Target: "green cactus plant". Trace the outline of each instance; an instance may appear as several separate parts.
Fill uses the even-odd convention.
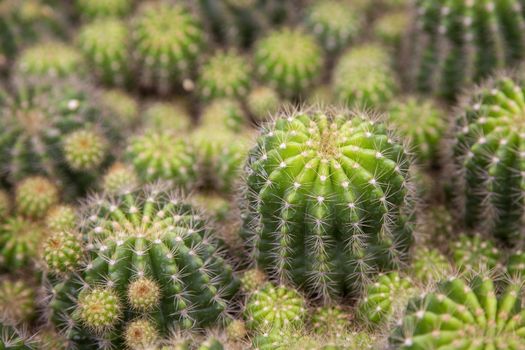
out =
[[[451,244],[452,257],[457,267],[463,271],[477,271],[487,269],[491,270],[492,269],[500,268],[500,262],[501,254],[492,241],[484,239],[480,235],[468,236],[462,233],[457,241]]]
[[[525,277],[525,253],[521,250],[514,251],[508,258],[506,265],[507,272],[511,277],[520,278]]]
[[[109,167],[102,180],[101,188],[104,192],[112,194],[124,193],[130,191],[134,189],[138,186],[140,182],[138,176],[134,170],[132,166],[119,162],[117,162]]]
[[[130,33],[126,24],[122,21],[110,18],[97,20],[82,27],[78,35],[78,45],[84,56],[98,79],[105,84],[124,86],[129,84],[131,76],[131,66],[130,61],[131,50],[129,40]]]
[[[246,103],[249,110],[255,120],[259,123],[266,121],[268,119],[278,111],[281,105],[281,100],[276,90],[266,86],[259,86],[254,88],[253,88],[246,98]]]
[[[438,94],[449,101],[455,99],[462,88],[487,76],[497,69],[519,63],[525,56],[525,37],[523,33],[524,17],[520,10],[524,4],[517,0],[510,0],[491,2],[476,0],[467,2],[460,0],[445,2],[439,0],[425,1],[418,0],[415,4],[417,14],[414,19],[414,29],[409,41],[411,44],[407,55],[410,59],[406,65],[406,70],[409,81],[421,92]]]
[[[204,35],[202,26],[197,17],[190,12],[183,4],[171,4],[167,2],[143,2],[132,20],[133,53],[136,58],[138,67],[137,78],[144,87],[153,89],[160,93],[165,94],[173,90],[176,84],[188,78],[187,74],[195,67],[197,59],[202,49],[204,42]]]
[[[412,222],[413,200],[410,188],[411,159],[406,150],[386,128],[384,124],[374,121],[365,113],[351,113],[347,111],[308,110],[282,115],[260,132],[257,145],[250,153],[246,166],[246,187],[242,206],[243,228],[242,233],[247,246],[258,266],[281,280],[288,281],[304,289],[313,296],[331,299],[357,292],[366,278],[378,270],[394,268],[406,260],[412,240]]]
[[[409,30],[410,20],[410,14],[405,10],[385,14],[376,21],[373,29],[375,37],[379,38],[383,43],[397,49],[401,49],[401,44],[406,34]]]
[[[484,276],[475,276],[469,282],[458,278],[452,278],[439,285],[436,290],[412,301],[407,308],[406,314],[390,337],[390,342],[393,348],[406,350],[411,349],[493,349],[497,350],[522,348],[524,343],[524,336],[522,331],[525,319],[523,315],[522,284],[510,283],[502,293],[498,293],[492,278]]]
[[[142,114],[143,127],[149,130],[159,131],[172,130],[176,132],[184,132],[190,129],[192,120],[189,112],[184,104],[175,102],[176,103],[161,102],[157,101],[149,104],[145,109]]]
[[[0,222],[4,222],[3,221],[8,215],[11,209],[11,203],[9,195],[6,191],[0,189]]]
[[[17,213],[23,216],[34,219],[40,219],[46,216],[51,207],[58,203],[59,199],[59,191],[58,187],[45,177],[35,176],[26,178],[16,185],[15,202]]]
[[[251,77],[251,68],[247,60],[240,54],[232,49],[228,51],[221,51],[217,52],[206,61],[201,68],[197,84],[200,95],[206,100],[218,98],[241,98],[247,95],[250,89]]]
[[[217,99],[209,104],[203,109],[200,120],[200,124],[203,129],[210,130],[228,130],[232,132],[238,133],[242,130],[246,123],[245,114],[240,103],[232,99]]]
[[[119,126],[125,128],[125,130],[132,130],[139,124],[140,118],[139,110],[140,110],[138,101],[133,96],[122,90],[118,89],[110,89],[106,90],[103,90],[100,95],[100,102],[105,110],[114,117]]]
[[[305,33],[298,29],[293,29],[286,28],[278,31],[272,32],[258,42],[255,48],[254,59],[254,65],[256,68],[256,72],[262,80],[285,96],[290,97],[299,97],[310,86],[318,79],[323,62],[323,53],[313,37]]]
[[[65,159],[68,166],[76,172],[84,172],[93,171],[99,168],[107,157],[109,143],[101,132],[97,130],[81,129],[68,134],[63,141],[63,150]]]
[[[36,294],[33,286],[21,279],[11,280],[6,278],[0,280],[0,320],[2,320],[3,324],[14,325],[22,324],[30,321],[36,317]]]
[[[345,333],[349,326],[350,314],[345,311],[339,304],[334,306],[325,306],[316,308],[311,317],[311,326],[314,332],[322,335],[333,334],[340,335]]]
[[[245,293],[250,294],[256,291],[267,284],[268,280],[266,274],[262,271],[258,269],[249,269],[243,273],[240,280],[241,282],[241,288]]]
[[[47,214],[45,218],[45,224],[51,232],[70,230],[77,226],[77,214],[76,209],[69,205],[56,205],[48,210]]]
[[[448,259],[439,250],[430,248],[423,246],[416,249],[412,263],[412,272],[415,278],[422,283],[427,284],[440,281],[446,278],[452,274],[452,267]]]
[[[50,236],[45,240],[43,250],[43,259],[47,267],[52,273],[59,274],[71,272],[78,268],[82,258],[83,252],[83,248],[81,244],[81,240],[79,234],[71,230],[57,230],[52,232]]]
[[[239,287],[239,281],[235,278],[231,267],[218,250],[216,242],[208,228],[204,218],[182,199],[162,187],[148,187],[123,194],[96,198],[83,209],[79,237],[60,234],[51,237],[46,244],[54,249],[48,250],[47,259],[53,277],[51,281],[53,288],[50,306],[52,313],[51,318],[69,339],[78,344],[93,344],[94,349],[104,345],[118,347],[135,340],[139,342],[152,340],[154,334],[165,335],[174,327],[181,328],[203,327],[226,321],[230,302]],[[79,243],[83,253],[81,259],[76,258],[79,252]],[[136,323],[147,320],[143,327]]]
[[[365,44],[351,49],[342,55],[334,68],[333,77],[333,86],[337,100],[341,103],[353,106],[362,107],[372,107],[376,108],[385,107],[386,104],[391,101],[395,93],[398,88],[395,76],[391,67],[390,56],[386,49],[376,44]]]
[[[27,334],[27,331],[19,330],[12,326],[7,325],[0,321],[0,348],[4,350],[33,350],[36,344],[35,340]]]
[[[86,19],[91,20],[95,18],[108,17],[123,17],[131,12],[133,6],[134,0],[75,0],[75,5],[80,16]]]

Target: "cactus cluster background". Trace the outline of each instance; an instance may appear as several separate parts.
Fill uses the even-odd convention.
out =
[[[525,350],[525,50],[525,0],[0,0],[0,350]]]

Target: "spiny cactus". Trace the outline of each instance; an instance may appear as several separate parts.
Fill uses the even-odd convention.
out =
[[[422,224],[419,237],[422,240],[422,244],[429,246],[434,246],[446,248],[449,246],[449,242],[454,239],[456,234],[455,223],[450,211],[443,205],[433,205],[427,208],[421,217],[422,221]],[[421,198],[428,197],[432,195],[431,193],[425,193],[425,195],[421,195]],[[432,181],[432,185],[426,187],[431,187],[434,183]]]
[[[350,314],[343,310],[341,306],[336,305],[334,306],[325,306],[316,308],[311,317],[311,324],[312,328],[315,333],[327,335],[328,334],[334,334],[338,336],[344,333],[348,329],[350,317]]]
[[[166,93],[172,90],[175,84],[181,82],[194,67],[204,42],[204,35],[199,19],[186,9],[183,4],[171,4],[167,2],[143,2],[132,21],[133,53],[139,67],[138,78],[144,87],[152,88],[161,93]]]
[[[75,171],[84,172],[98,170],[106,158],[109,146],[109,143],[101,132],[97,130],[81,129],[71,133],[64,138],[63,145],[64,157],[69,167]]]
[[[232,320],[228,325],[226,329],[226,333],[229,339],[230,339],[234,341],[240,341],[246,337],[247,333],[246,325],[244,321],[240,320]]]
[[[19,74],[36,78],[47,77],[65,77],[75,75],[83,76],[85,72],[82,55],[76,49],[58,41],[50,41],[37,44],[24,50],[18,58],[16,62],[16,68]]]
[[[475,271],[487,269],[494,269],[500,265],[499,259],[500,261],[501,254],[492,241],[484,239],[480,235],[468,236],[462,233],[457,241],[451,244],[452,256],[456,265],[460,270],[469,271],[473,270]]]
[[[410,15],[405,11],[398,11],[396,12],[388,13],[377,19],[374,25],[374,35],[381,40],[384,44],[389,45],[396,49],[401,48],[401,43],[406,34],[409,30]]]
[[[81,28],[78,37],[78,44],[97,77],[104,83],[110,85],[125,85],[129,83],[131,66],[130,61],[130,56],[129,29],[125,23],[116,19],[101,19],[88,24]]]
[[[284,95],[290,97],[298,97],[318,78],[323,61],[323,53],[313,37],[297,29],[292,29],[286,28],[281,30],[270,33],[259,41],[256,46],[254,55],[254,64],[261,79]]]
[[[159,131],[172,130],[176,132],[184,132],[190,129],[191,120],[191,116],[185,105],[181,103],[153,102],[148,105],[142,114],[142,118],[143,124],[145,129]]]
[[[110,166],[107,171],[104,175],[101,187],[104,192],[112,194],[124,193],[129,191],[135,188],[139,185],[139,181],[138,176],[134,170],[132,166],[123,163],[117,162]]]
[[[262,122],[268,119],[278,111],[281,105],[281,100],[277,92],[273,89],[269,87],[263,86],[259,86],[252,89],[246,99],[247,106],[252,115],[257,122]]]
[[[513,277],[520,278],[525,278],[525,253],[521,250],[517,250],[508,257],[506,266],[508,274]]]
[[[0,349],[7,350],[34,350],[36,343],[34,339],[27,335],[27,332],[19,330],[11,326],[7,325],[0,321]]]
[[[218,252],[216,243],[202,216],[180,198],[161,187],[154,186],[120,195],[97,198],[83,209],[80,229],[82,238],[66,234],[53,235],[47,242],[46,260],[52,274],[53,291],[50,306],[52,313],[51,318],[69,339],[79,344],[91,344],[95,347],[119,347],[134,340],[139,342],[153,339],[153,334],[164,335],[174,327],[181,328],[202,327],[224,321],[229,308],[228,304],[239,287],[239,281],[235,278],[231,267]],[[79,241],[81,250],[86,252],[81,259],[76,258],[79,252]]]
[[[525,80],[522,74],[513,75],[504,73],[491,80],[468,95],[460,108],[461,114],[456,119],[455,139],[452,149],[455,168],[457,172],[456,183],[457,205],[464,215],[465,224],[470,228],[476,228],[483,233],[487,231],[506,242],[519,238],[522,227],[522,220],[525,209],[523,200],[521,182],[525,175],[521,160],[525,158],[525,152],[522,152],[524,136],[522,118],[524,107],[525,89]]]
[[[388,324],[405,309],[408,301],[415,293],[411,279],[406,277],[402,277],[396,272],[392,272],[379,276],[376,280],[367,286],[363,297],[359,304],[358,311],[362,320],[368,324],[374,326]]]
[[[351,113],[347,111],[307,110],[281,116],[261,131],[257,146],[252,149],[246,167],[246,184],[243,207],[244,228],[243,235],[257,265],[280,279],[305,289],[310,295],[328,299],[355,293],[368,275],[380,269],[397,267],[405,260],[412,241],[412,214],[413,201],[410,189],[410,171],[411,161],[404,148],[386,128],[384,124],[376,122],[364,113]]]
[[[45,218],[45,223],[51,232],[64,231],[72,229],[76,227],[77,221],[77,214],[76,209],[68,205],[57,205],[48,210],[47,214]]]
[[[120,127],[124,127],[126,130],[130,130],[139,124],[139,104],[135,98],[123,90],[115,89],[111,89],[107,90],[103,90],[100,95],[100,102],[110,115],[115,118],[116,122]]]
[[[59,199],[59,188],[45,177],[37,176],[33,176],[25,179],[16,185],[15,202],[17,213],[29,218],[40,219],[45,217],[51,207],[58,203]]]
[[[123,17],[131,12],[133,6],[134,0],[75,0],[75,5],[80,15],[85,18],[90,19],[104,17]]]
[[[0,222],[2,222],[8,215],[10,211],[11,207],[11,202],[8,193],[5,191],[0,189]]]
[[[498,293],[491,278],[484,276],[476,276],[470,281],[454,278],[449,279],[438,286],[437,290],[413,301],[409,305],[405,315],[400,324],[394,331],[390,339],[391,344],[394,348],[406,350],[411,349],[491,349],[498,350],[523,348],[524,340],[523,330],[525,321],[522,305],[522,284],[510,283],[502,293]]]
[[[205,212],[219,223],[223,223],[227,218],[232,206],[229,199],[226,197],[221,196],[214,193],[205,193],[198,193],[192,196],[192,202],[196,204],[197,207],[203,208]]]
[[[523,30],[525,23],[521,9],[523,5],[519,0],[494,1],[478,0],[469,1],[457,0],[446,2],[439,0],[424,1],[418,0],[415,4],[417,8],[413,34],[409,40],[412,44],[407,56],[411,58],[406,68],[412,85],[422,92],[436,93],[449,100],[454,99],[464,86],[485,77],[497,69],[520,62],[525,56],[525,36]]]
[[[251,68],[247,60],[240,54],[232,50],[222,52],[217,52],[204,63],[200,70],[199,78],[197,84],[200,94],[204,99],[227,98],[237,98],[246,96],[250,89],[251,77]]]
[[[214,130],[228,130],[236,133],[241,131],[246,123],[244,111],[243,110],[241,104],[234,100],[230,99],[218,99],[206,106],[202,112],[200,123],[203,129]]]
[[[282,285],[276,287],[269,282],[265,286],[252,293],[247,301],[244,313],[247,323],[248,328],[258,333],[262,333],[266,331],[283,329],[300,326],[303,324],[306,314],[306,304],[304,298],[295,290]]]
[[[16,325],[31,321],[36,316],[36,306],[34,286],[31,285],[21,279],[14,280],[4,279],[0,281],[0,319],[5,324]]]
[[[393,72],[390,66],[390,56],[384,48],[376,44],[366,44],[352,48],[341,56],[334,69],[333,76],[333,85],[338,102],[361,107],[365,106],[377,108],[382,107],[386,104],[391,101],[397,89],[397,83]]]
[[[416,154],[418,160],[422,163],[431,165],[437,161],[439,155],[440,145],[447,127],[443,111],[431,100],[419,99],[412,97],[408,97],[404,102],[393,102],[388,109],[388,119],[399,133],[408,139],[412,148],[412,152]]]
[[[241,278],[241,288],[245,293],[250,294],[256,291],[267,284],[268,280],[266,274],[262,271],[258,269],[251,269],[244,272]]]
[[[143,135],[137,136],[130,140],[127,150],[127,157],[142,181],[149,181],[162,180],[169,181],[175,186],[186,189],[190,189],[196,186],[197,182],[198,167],[195,155],[191,145],[185,140],[168,131],[148,132]]]
[[[412,264],[412,272],[416,279],[426,284],[441,281],[453,273],[452,268],[450,263],[446,256],[436,249],[432,249],[424,246],[417,248],[414,254],[414,258]]]
[[[150,321],[146,319],[138,319],[131,322],[127,327],[125,331],[125,342],[128,348],[133,349],[147,349],[152,347],[159,339],[159,335],[154,324]]]
[[[348,2],[344,2],[336,0],[321,0],[313,3],[306,11],[306,25],[317,38],[321,45],[328,51],[338,51],[344,48],[351,40],[355,38],[361,29],[362,21],[356,10],[352,4]]]

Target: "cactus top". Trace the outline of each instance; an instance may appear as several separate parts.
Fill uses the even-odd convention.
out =
[[[308,286],[311,292],[327,296],[355,292],[354,285],[362,275],[379,266],[394,266],[404,254],[412,241],[411,230],[405,226],[411,202],[407,196],[410,160],[403,147],[389,133],[384,124],[373,120],[364,114],[344,112],[329,114],[312,111],[295,113],[278,119],[262,132],[257,145],[252,151],[247,164],[247,211],[245,215],[246,235],[255,235],[248,240],[261,267],[303,286]]]

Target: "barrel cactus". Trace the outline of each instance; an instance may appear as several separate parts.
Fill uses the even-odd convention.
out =
[[[132,345],[133,341],[147,343],[168,333],[173,327],[184,328],[202,327],[224,322],[229,311],[229,302],[239,288],[239,281],[235,278],[231,267],[221,254],[204,218],[182,199],[162,187],[153,186],[122,194],[97,198],[83,209],[79,234],[54,234],[47,242],[46,261],[50,270],[53,289],[50,305],[52,313],[51,318],[68,337],[79,344],[88,344],[93,347]]]
[[[37,344],[37,343],[26,331],[17,329],[15,327],[7,325],[0,321],[0,348],[7,350],[33,350]]]
[[[139,104],[135,97],[120,89],[109,89],[101,91],[100,98],[100,102],[103,108],[107,111],[109,115],[112,115],[118,125],[126,130],[131,130],[139,124],[140,116],[139,112],[140,110]]]
[[[497,69],[520,62],[525,56],[524,16],[521,10],[523,2],[515,0],[489,2],[482,0],[465,1],[457,0],[445,2],[440,0],[425,1],[420,0],[415,3],[417,8],[413,33],[409,40],[411,44],[407,55],[410,59],[407,65],[407,75],[412,84],[421,92],[436,93],[449,100],[453,100],[464,86],[485,77]]]
[[[157,131],[162,131],[171,130],[178,133],[183,133],[191,128],[191,116],[187,108],[184,104],[175,102],[174,103],[157,101],[148,104],[142,114],[143,127],[148,130]]]
[[[461,234],[456,242],[452,243],[451,249],[453,259],[456,265],[460,270],[467,271],[491,270],[500,267],[500,262],[501,254],[492,241],[484,239],[479,235],[468,236],[464,234]]]
[[[252,115],[257,122],[264,122],[277,112],[281,106],[282,102],[276,90],[266,86],[259,86],[252,89],[252,90],[246,99],[246,103],[249,110]]]
[[[49,210],[45,218],[45,224],[51,232],[68,230],[72,229],[76,226],[77,222],[77,213],[75,208],[71,206],[67,205],[56,205]]]
[[[21,279],[12,280],[5,278],[7,279],[0,279],[0,319],[4,324],[15,325],[22,324],[30,321],[35,317],[36,313],[35,287]]]
[[[41,219],[45,217],[52,206],[58,203],[59,199],[59,188],[49,180],[40,176],[32,176],[25,179],[18,183],[15,190],[15,203],[17,213],[23,216],[34,219]]]
[[[88,172],[95,171],[101,167],[107,158],[109,146],[109,142],[100,130],[92,129],[81,129],[70,133],[63,139],[63,150],[65,159],[68,167],[74,171],[81,172]]]
[[[508,258],[506,266],[508,274],[513,277],[521,278],[525,278],[525,253],[521,250],[514,251]]]
[[[406,350],[425,349],[493,349],[498,350],[522,348],[524,343],[523,331],[525,319],[523,315],[522,284],[511,283],[504,289],[502,293],[498,293],[492,278],[484,276],[475,276],[469,281],[457,278],[452,278],[440,284],[436,290],[412,301],[407,308],[406,314],[391,336],[390,341],[393,348]]]
[[[91,19],[103,17],[122,17],[130,13],[133,7],[134,0],[75,0],[75,5],[81,17],[92,20]]]
[[[123,193],[131,190],[137,187],[140,182],[138,176],[132,166],[120,162],[116,162],[108,168],[102,179],[101,189],[107,193]]]
[[[360,289],[363,279],[378,270],[394,268],[405,262],[412,242],[412,213],[414,204],[410,182],[411,159],[406,150],[387,129],[384,124],[373,120],[365,113],[351,113],[345,110],[337,111],[305,110],[283,115],[262,130],[256,147],[251,150],[246,166],[246,189],[242,205],[244,222],[242,234],[257,265],[281,281],[288,281],[305,289],[310,295],[329,299],[355,293]]]
[[[333,306],[325,306],[316,308],[311,317],[311,325],[314,332],[320,334],[324,335],[331,334],[341,335],[345,333],[349,326],[350,314],[344,310],[338,305]]]
[[[426,247],[418,247],[414,254],[414,258],[412,262],[412,270],[413,274],[417,280],[425,284],[439,282],[453,273],[452,268],[450,263],[446,256],[443,255],[439,250]]]
[[[244,112],[242,106],[239,102],[232,99],[217,99],[206,106],[202,112],[200,123],[203,129],[212,130],[228,130],[237,133],[242,130],[246,123],[245,113]]]

